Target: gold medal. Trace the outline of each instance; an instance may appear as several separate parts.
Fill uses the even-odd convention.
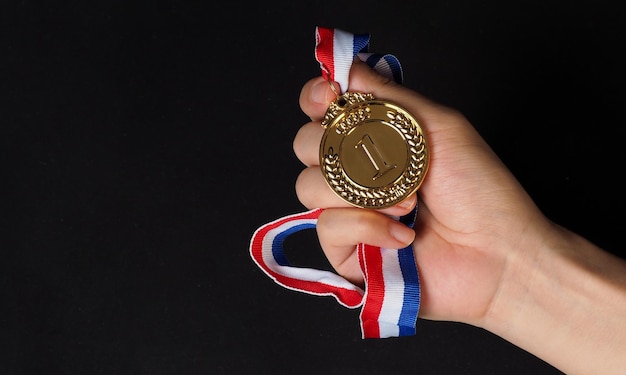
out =
[[[325,179],[332,190],[342,199],[353,206],[377,209],[388,207],[401,202],[419,189],[427,172],[429,163],[429,152],[427,140],[423,131],[415,118],[403,108],[388,101],[376,100],[372,94],[346,92],[331,103],[322,122],[325,131],[320,146],[320,166]]]

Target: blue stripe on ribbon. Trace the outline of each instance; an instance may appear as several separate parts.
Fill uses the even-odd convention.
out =
[[[415,335],[416,331],[415,326],[416,320],[419,312],[420,302],[420,292],[419,279],[413,250],[411,245],[397,251],[405,286],[404,287],[403,304],[398,323],[400,336],[406,336]]]
[[[383,58],[387,63],[390,67],[394,78],[394,81],[400,84],[402,84],[403,80],[402,70],[400,64],[398,60],[395,56],[387,54],[383,56]]]
[[[398,258],[404,282],[403,306],[398,320],[399,332],[399,336],[408,336],[415,335],[416,331],[415,325],[419,311],[420,305],[420,298],[421,294],[420,290],[419,277],[412,245],[410,245],[402,249],[398,250]],[[410,228],[414,227],[417,215],[418,206],[417,203],[412,212],[399,218],[400,222],[406,225]]]
[[[368,52],[370,36],[370,34],[354,34],[353,37],[353,56],[355,56],[359,53],[364,52]]]
[[[365,62],[369,66],[373,69],[376,69],[376,66],[382,57],[384,55],[380,54],[373,54],[367,58]]]
[[[273,257],[277,263],[281,266],[291,266],[284,252],[283,244],[286,238],[292,234],[299,231],[316,227],[316,223],[303,223],[289,228],[278,234],[276,236],[273,240],[272,245],[272,253]]]
[[[403,84],[403,75],[401,65],[398,59],[394,55],[388,54],[373,54],[366,59],[365,63],[373,69],[379,71],[379,73],[384,73],[378,69],[377,70],[377,66],[382,59],[389,68],[391,74],[393,79],[396,83]]]

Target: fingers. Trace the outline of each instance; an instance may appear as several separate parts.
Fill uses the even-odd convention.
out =
[[[318,120],[322,119],[331,101],[335,100],[336,96],[335,92],[332,90],[328,81],[322,77],[317,77],[305,83],[301,91],[299,101],[302,111],[314,120]],[[333,83],[338,93],[339,91],[339,84]]]
[[[302,126],[294,138],[293,147],[295,153],[299,160],[307,167],[299,176],[296,183],[296,192],[301,202],[308,208],[323,207],[351,207],[349,203],[345,202],[328,187],[319,167],[319,147],[324,131],[320,123],[328,108],[330,102],[336,98],[336,93],[331,87],[328,81],[320,76],[309,81],[303,86],[300,96],[300,104],[302,109],[313,121]],[[436,120],[436,114],[442,112],[443,107],[412,91],[378,74],[364,63],[355,61],[351,67],[350,78],[350,91],[373,93],[376,98],[390,100],[404,107],[415,115],[420,123],[430,122],[427,127],[435,127],[431,124],[443,123]],[[378,210],[384,214],[400,216],[408,213],[416,205],[417,197],[413,195],[404,201],[393,207]],[[335,83],[335,90],[339,89]]]
[[[353,250],[356,245],[361,243],[388,248],[403,248],[411,244],[416,236],[414,230],[394,219],[381,213],[370,210],[366,210],[355,208],[333,208],[324,210],[318,218],[317,228],[321,244],[330,250],[348,248]]]
[[[440,112],[446,108],[409,89],[402,86],[377,73],[366,64],[356,59],[351,67],[349,91],[371,93],[377,98],[391,100],[405,108],[420,120],[428,120],[433,115]],[[317,77],[307,82],[302,88],[299,100],[301,108],[311,119],[316,120],[322,119],[329,105],[336,97],[328,82],[323,77]],[[336,90],[340,88],[335,84]]]
[[[318,165],[314,165],[303,170],[298,177],[296,181],[296,193],[301,203],[306,207],[310,209],[320,207],[333,207],[342,208],[353,207],[338,196],[330,189],[326,182]],[[394,206],[378,210],[380,212],[388,215],[399,216],[407,214],[414,208],[417,203],[417,194],[413,194],[403,201]]]
[[[356,284],[362,284],[363,279],[356,252],[357,244],[362,243],[381,247],[398,249],[403,248],[412,243],[415,237],[415,232],[403,224],[383,214],[374,211],[351,208],[337,208],[324,210],[319,217],[316,227],[320,244],[328,260],[335,270],[343,277]]]
[[[307,166],[318,165],[319,163],[319,149],[324,130],[319,122],[310,122],[301,127],[294,138],[293,147],[295,154],[302,163]]]

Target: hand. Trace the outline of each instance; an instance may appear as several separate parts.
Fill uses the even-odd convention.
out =
[[[356,244],[362,243],[389,248],[402,248],[412,242],[421,282],[420,318],[462,322],[482,327],[534,354],[568,374],[621,374],[626,364],[626,326],[623,321],[626,311],[626,261],[604,251],[580,236],[553,223],[543,215],[522,187],[471,125],[460,113],[431,101],[412,91],[380,76],[363,63],[354,62],[350,75],[350,90],[371,93],[377,98],[393,101],[413,114],[424,129],[430,145],[431,155],[429,171],[418,193],[420,200],[415,232],[388,216],[409,213],[418,200],[415,195],[393,207],[378,211],[350,207],[333,193],[325,182],[318,164],[319,146],[323,132],[320,122],[329,103],[335,96],[329,85],[320,76],[304,84],[300,98],[301,109],[313,120],[301,128],[294,139],[294,151],[306,167],[298,177],[296,191],[301,202],[308,208],[325,207],[317,222],[319,241],[329,261],[338,273],[354,283],[364,283],[355,252]]]
[[[320,77],[311,80],[304,85],[300,98],[301,109],[313,120],[300,129],[294,140],[294,151],[307,168],[300,174],[296,183],[296,191],[301,202],[308,208],[320,207],[327,208],[319,218],[317,229],[321,245],[329,261],[338,273],[354,283],[363,284],[363,279],[356,256],[355,245],[360,242],[392,248],[402,248],[413,241],[422,286],[422,303],[420,316],[433,319],[462,321],[478,325],[488,312],[505,272],[507,260],[515,250],[512,245],[537,236],[528,236],[529,231],[541,231],[550,225],[512,175],[465,118],[456,111],[437,104],[414,92],[379,75],[363,63],[354,62],[350,75],[350,90],[375,94],[376,98],[390,100],[402,106],[414,115],[425,130],[431,149],[430,167],[419,193],[421,199],[415,233],[388,216],[408,214],[418,201],[415,195],[396,206],[376,211],[351,207],[336,196],[326,184],[318,164],[319,145],[323,132],[320,122],[330,102],[335,96],[327,81]]]

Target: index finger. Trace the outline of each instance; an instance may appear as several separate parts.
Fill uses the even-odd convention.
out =
[[[304,113],[314,121],[321,120],[324,116],[331,102],[337,98],[335,92],[339,92],[339,87],[336,83],[332,83],[320,76],[309,80],[302,88],[299,99],[300,106]],[[331,87],[331,83],[336,89],[334,92]]]

